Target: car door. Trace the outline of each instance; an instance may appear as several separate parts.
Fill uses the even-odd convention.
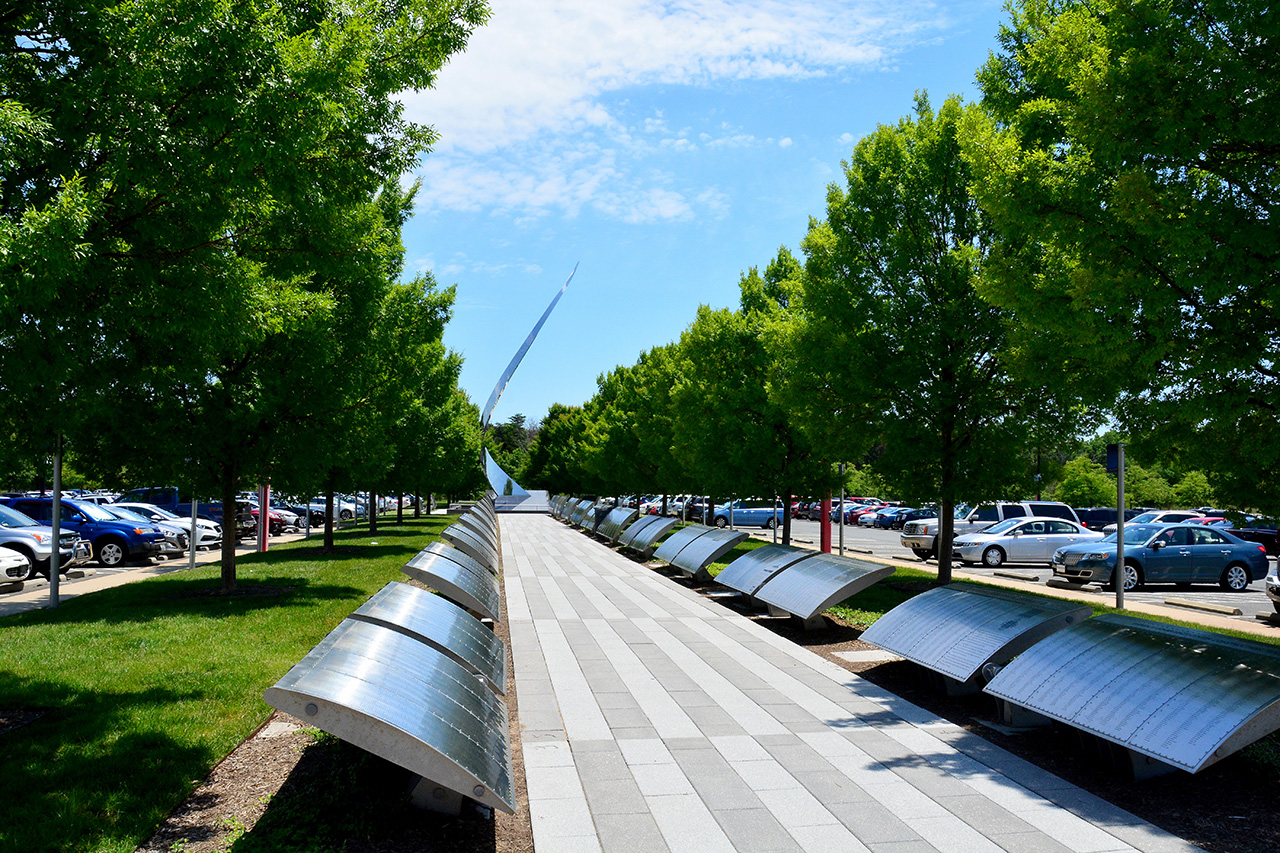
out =
[[[1071,522],[1063,520],[1045,520],[1045,534],[1036,541],[1044,547],[1036,556],[1048,562],[1056,550],[1085,540],[1081,535],[1081,528]]]
[[[1160,548],[1152,547],[1145,567],[1146,581],[1183,583],[1192,581],[1192,569],[1193,565],[1190,532],[1186,527],[1171,527],[1158,534],[1151,544],[1160,543]]]
[[[1005,548],[1008,561],[1013,562],[1019,562],[1038,561],[1038,555],[1043,548],[1043,541],[1045,537],[1045,521],[1040,520],[1026,522],[1008,531],[1001,541],[1001,545]]]
[[[1217,583],[1232,555],[1231,544],[1224,536],[1217,531],[1207,527],[1189,530],[1190,540],[1192,582]]]

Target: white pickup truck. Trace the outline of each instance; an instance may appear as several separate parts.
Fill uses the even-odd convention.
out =
[[[1002,502],[978,506],[962,519],[957,519],[953,525],[956,537],[965,533],[979,532],[1002,520],[1009,518],[1033,516],[1062,518],[1079,523],[1074,510],[1065,503],[1044,501]],[[937,539],[940,529],[940,520],[935,517],[906,522],[900,537],[901,544],[912,551],[919,559],[925,560],[937,557]]]

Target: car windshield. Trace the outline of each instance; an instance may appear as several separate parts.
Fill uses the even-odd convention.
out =
[[[1141,524],[1151,522],[1155,520],[1158,514],[1151,512],[1147,512],[1130,519],[1130,523]],[[1127,536],[1125,541],[1128,541]]]
[[[1023,518],[1013,518],[999,522],[986,529],[983,533],[994,533],[992,534],[1004,533],[1022,522]]]
[[[5,506],[0,506],[0,526],[7,528],[20,528],[41,526],[40,524],[24,514]]]
[[[153,506],[149,506],[144,509],[140,508],[133,511],[144,512],[152,517],[158,516],[163,519],[177,519],[181,517],[162,508]]]
[[[1143,544],[1152,536],[1164,527],[1161,525],[1126,525],[1124,540],[1125,544]],[[1116,533],[1114,532],[1104,537],[1103,542],[1116,543]]]
[[[105,511],[123,520],[138,521],[150,523],[150,519],[135,511],[124,507],[116,506],[108,506]]]
[[[112,521],[117,518],[111,513],[95,504],[89,503],[80,503],[75,506],[93,521]]]

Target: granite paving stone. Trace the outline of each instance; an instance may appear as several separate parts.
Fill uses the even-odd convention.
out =
[[[874,851],[878,853],[997,850],[1090,853],[1131,850],[1171,853],[1195,848],[770,631],[737,611],[542,514],[500,515],[505,593],[534,845],[542,853],[582,851]]]

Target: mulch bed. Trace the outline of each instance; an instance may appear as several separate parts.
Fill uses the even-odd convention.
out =
[[[311,839],[308,849],[374,853],[520,853],[533,849],[519,728],[513,712],[510,730],[518,806],[516,815],[447,817],[417,810],[407,803],[407,772],[328,736],[318,737],[299,722],[280,713],[226,758],[137,853],[211,853],[234,846],[237,851],[271,850],[279,832],[305,836],[309,829],[304,804],[338,785],[365,794],[332,807],[359,813],[339,837]],[[794,620],[751,615],[754,620],[803,647],[1166,830],[1209,850],[1225,853],[1272,853],[1280,848],[1280,811],[1273,808],[1280,775],[1280,738],[1274,735],[1194,776],[1181,772],[1137,783],[1083,755],[1075,735],[1061,726],[1010,735],[986,725],[997,717],[993,702],[985,696],[950,698],[929,686],[911,663],[850,663],[834,653],[874,648],[860,641],[860,629],[829,618],[828,628],[805,632]],[[508,705],[518,708],[512,662],[508,651]],[[510,646],[505,620],[495,629]],[[718,598],[723,606],[736,609],[732,599]],[[711,583],[704,590],[723,589]],[[6,717],[0,712],[0,732]]]

